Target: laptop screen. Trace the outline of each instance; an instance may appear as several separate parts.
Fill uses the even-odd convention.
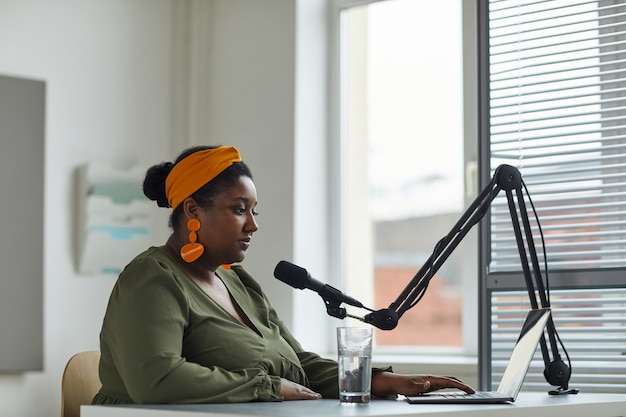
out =
[[[543,332],[550,314],[550,309],[539,309],[530,311],[527,317],[518,340],[514,348],[499,385],[497,392],[515,399],[521,388],[524,379],[535,352],[540,338]]]

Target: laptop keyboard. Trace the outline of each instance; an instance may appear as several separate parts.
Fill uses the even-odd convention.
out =
[[[495,393],[489,392],[477,392],[473,394],[469,394],[462,392],[444,392],[436,394],[440,397],[447,398],[462,398],[466,399],[471,398],[493,398]]]

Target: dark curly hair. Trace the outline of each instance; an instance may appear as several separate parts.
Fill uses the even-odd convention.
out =
[[[170,162],[164,162],[154,165],[147,170],[143,183],[143,191],[145,196],[152,201],[156,201],[159,207],[169,207],[169,203],[166,195],[166,188],[165,183],[167,177],[175,165],[188,156],[196,152],[205,150],[214,149],[220,146],[194,146],[183,151],[176,159],[174,163]],[[210,207],[214,196],[234,185],[243,175],[252,179],[252,175],[250,170],[246,164],[242,162],[235,162],[210,181],[190,196],[201,206],[206,207]],[[180,205],[173,210],[169,222],[169,227],[176,231],[178,227],[179,221],[182,211],[182,205]]]

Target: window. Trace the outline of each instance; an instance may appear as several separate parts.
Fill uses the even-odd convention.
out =
[[[488,24],[482,42],[488,49],[482,60],[487,90],[484,138],[489,155],[484,156],[492,171],[503,162],[518,167],[534,202],[545,240],[548,271],[542,273],[549,281],[554,321],[563,343],[559,348],[564,361],[568,351],[572,368],[570,386],[586,391],[624,392],[626,385],[626,180],[626,5],[621,1],[556,0],[552,1],[490,0],[480,2],[480,12]],[[485,258],[480,261],[488,272],[483,294],[489,305],[482,317],[489,341],[481,352],[481,384],[496,386],[519,329],[509,326],[519,322],[528,306],[528,297],[520,273],[521,267],[505,200],[498,196],[492,206],[489,225],[484,235]],[[527,390],[546,390],[541,356],[539,352],[525,383]],[[533,221],[532,230],[540,246],[538,225]],[[538,255],[543,264],[542,250]]]
[[[431,2],[409,0],[367,1],[339,1],[337,10],[339,31],[339,139],[336,149],[341,158],[340,228],[342,246],[336,255],[341,261],[346,291],[374,309],[387,308],[428,259],[437,241],[448,233],[465,207],[465,158],[463,108],[462,13],[461,0],[450,0]],[[464,242],[436,274],[422,300],[399,320],[398,327],[392,331],[376,330],[375,342],[379,352],[421,347],[431,351],[467,351],[463,321],[464,313],[463,296],[468,282],[476,288],[476,267],[471,259],[477,257],[475,244]],[[471,317],[477,317],[475,310],[471,309]]]

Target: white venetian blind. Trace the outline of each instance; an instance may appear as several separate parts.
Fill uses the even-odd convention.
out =
[[[571,361],[571,377],[568,388],[577,388],[583,392],[626,392],[626,288],[603,288],[602,289],[566,290],[554,290],[551,295],[552,307],[555,326]],[[496,389],[520,331],[521,325],[528,309],[528,296],[525,291],[498,291],[491,294],[492,313],[491,362],[492,389]],[[547,391],[554,388],[547,383],[543,375],[544,365],[540,350],[537,349],[533,362],[524,383],[524,391]],[[565,351],[559,345],[559,351],[564,362],[568,363]]]
[[[572,385],[591,391],[625,391],[626,387],[626,6],[623,1],[556,0],[552,1],[490,0],[488,4],[489,134],[490,165],[492,170],[504,162],[518,168],[534,202],[545,239],[548,270],[559,275],[558,283],[551,292],[555,323],[572,360]],[[507,324],[527,306],[527,294],[495,289],[490,294],[492,316],[487,322],[491,329],[492,384],[496,385],[516,335]],[[506,201],[498,196],[491,207],[488,270],[490,276],[514,276],[521,268]],[[537,361],[525,383],[546,388],[542,375],[543,364]],[[538,238],[539,230],[533,218],[533,233]],[[543,253],[537,239],[539,257],[543,263]]]
[[[505,162],[519,168],[537,207],[546,239],[551,269],[625,267],[626,258],[626,6],[623,2],[574,0],[552,1],[528,1],[504,0],[490,2],[490,144],[492,169]],[[493,229],[492,242],[494,255],[490,267],[493,272],[518,269],[517,251],[508,224],[508,212],[495,209],[492,221]]]

